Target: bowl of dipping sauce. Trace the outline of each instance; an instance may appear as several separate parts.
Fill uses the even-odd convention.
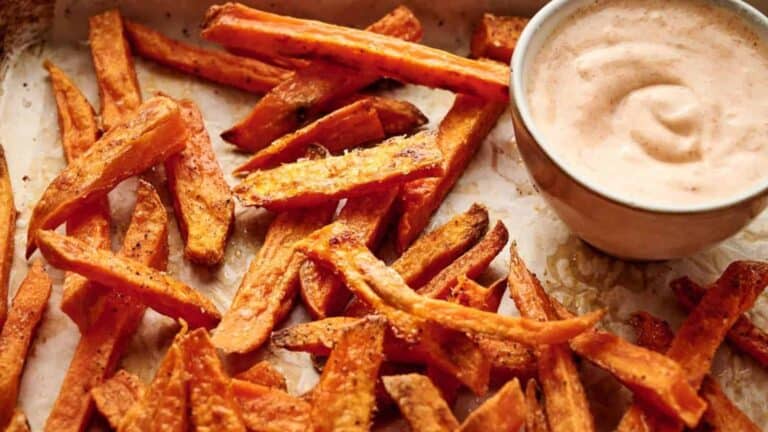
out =
[[[627,259],[654,260],[687,256],[719,242],[738,232],[765,208],[768,191],[768,19],[747,3],[735,0],[553,0],[535,15],[519,38],[512,60],[511,95],[513,120],[517,144],[525,164],[542,194],[575,234],[604,252]]]

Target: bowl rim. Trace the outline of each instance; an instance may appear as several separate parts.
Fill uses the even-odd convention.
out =
[[[524,29],[517,42],[510,63],[510,84],[509,88],[511,108],[543,153],[564,173],[579,185],[609,201],[619,205],[653,213],[686,214],[711,212],[733,207],[752,200],[768,193],[768,171],[765,178],[751,187],[733,196],[696,204],[680,205],[658,204],[633,200],[607,190],[601,184],[580,177],[574,173],[556,151],[552,152],[542,134],[536,127],[528,105],[527,96],[523,90],[525,84],[524,75],[526,61],[532,57],[528,53],[532,41],[544,24],[563,8],[576,1],[587,4],[598,0],[551,0],[534,15]],[[718,6],[727,8],[736,13],[752,24],[758,35],[768,44],[768,17],[744,0],[702,0]],[[564,19],[571,15],[565,15],[560,19]]]

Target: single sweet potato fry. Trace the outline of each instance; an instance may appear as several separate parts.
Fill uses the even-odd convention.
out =
[[[89,324],[82,332],[59,393],[46,423],[46,431],[80,431],[88,424],[93,408],[91,390],[102,384],[107,377],[112,374],[130,338],[138,326],[146,308],[133,297],[94,285],[89,293],[83,296],[75,295],[74,298],[88,298],[91,309],[83,311]],[[148,182],[140,181],[137,191],[136,205],[120,251],[121,255],[160,270],[165,270],[168,256],[168,219],[166,209],[153,187]]]
[[[353,229],[370,249],[375,250],[382,236],[392,214],[395,201],[399,191],[398,187],[390,190],[359,197],[349,199],[341,211],[337,219]],[[321,319],[327,316],[338,315],[350,301],[351,294],[340,279],[329,270],[319,266],[311,260],[306,260],[300,269],[301,295],[308,312],[316,319]]]
[[[539,400],[539,391],[535,380],[531,378],[528,380],[525,391],[526,410],[525,427],[525,432],[549,432],[549,428],[546,416]]]
[[[566,344],[540,346],[536,348],[538,364],[538,377],[545,396],[545,406],[551,429],[555,431],[594,430],[594,421],[590,412],[585,392],[573,359],[571,351]],[[527,268],[513,245],[510,249],[510,270],[508,283],[510,294],[522,316],[543,322],[556,318],[556,310],[536,277]]]
[[[498,221],[494,227],[479,242],[435,276],[425,285],[416,291],[427,298],[442,299],[446,298],[462,276],[472,278],[479,276],[490,264],[507,243],[508,239],[508,231],[502,222]]]
[[[450,408],[442,397],[440,392],[426,376],[418,374],[406,374],[381,377],[388,393],[396,403],[404,417],[414,432],[441,432],[458,430],[459,425]]]
[[[267,55],[322,58],[410,83],[450,89],[457,92],[474,94],[489,99],[504,102],[508,99],[508,67],[498,64],[470,60],[436,49],[387,36],[325,23],[282,16],[265,12],[234,3],[210,7],[203,25],[203,36],[207,39],[231,47],[247,49]]]
[[[287,211],[277,215],[270,225],[264,242],[248,269],[229,309],[225,314],[212,339],[215,346],[229,353],[247,353],[260,347],[269,337],[272,330],[289,312],[299,285],[299,270],[304,258],[294,252],[294,243],[300,240],[310,233],[328,223],[332,217],[336,207],[336,202],[304,210]]]
[[[282,373],[281,373],[271,365],[268,361],[264,360],[257,363],[248,369],[234,376],[234,378],[269,387],[275,388],[280,390],[287,391],[287,386],[285,378]]]
[[[244,206],[261,206],[276,210],[311,206],[342,198],[356,197],[387,189],[413,178],[439,174],[441,167],[442,155],[435,145],[433,135],[425,132],[408,137],[395,137],[375,147],[319,160],[307,160],[281,166],[270,170],[253,172],[233,190]]]
[[[67,270],[75,271],[102,286],[106,286],[137,299],[160,313],[187,321],[194,327],[212,327],[220,320],[221,316],[212,302],[194,289],[164,273],[153,269],[137,261],[93,248],[80,241],[49,231],[40,231],[38,235],[41,250],[45,258],[54,266]]]
[[[344,224],[332,224],[315,232],[297,244],[296,248],[311,258],[332,268],[345,279],[347,286],[358,294],[369,292],[404,312],[457,331],[483,334],[530,344],[551,344],[565,341],[593,326],[604,315],[602,310],[574,319],[544,323],[528,319],[498,315],[469,308],[444,301],[428,298],[416,293],[408,287],[396,271],[388,267],[374,256],[370,252]]]
[[[457,279],[457,283],[451,290],[449,299],[457,303],[473,308],[490,312],[495,312],[498,308],[507,286],[507,279],[500,279],[487,288],[470,279],[465,274]]]
[[[117,429],[122,419],[134,403],[142,399],[146,391],[146,386],[137,376],[121,369],[115,375],[90,391],[96,408],[108,422],[113,429]]]
[[[351,431],[367,431],[370,426],[375,405],[375,396],[374,392],[380,366],[384,358],[383,351],[383,342],[386,325],[384,320],[374,317],[370,317],[347,329],[331,353],[321,375],[320,380],[312,394],[311,401],[312,408],[311,417],[315,432],[340,430]]]
[[[374,96],[365,96],[371,99],[381,122],[386,136],[394,136],[409,133],[428,122],[428,118],[415,106],[408,102],[384,97]]]
[[[312,430],[312,424],[310,420],[311,405],[300,398],[292,396],[281,390],[240,380],[234,379],[232,383],[233,392],[241,407],[245,423],[249,431],[254,432],[304,432]]]
[[[145,394],[137,403],[133,404],[122,419],[117,432],[186,432],[190,425],[188,414],[189,409],[187,381],[184,360],[184,354],[180,346],[182,339],[187,332],[182,322],[182,328],[167,352]]]
[[[747,315],[742,314],[736,321],[726,335],[727,340],[733,348],[752,357],[759,363],[768,369],[768,334],[764,331],[755,325]],[[677,299],[678,303],[684,307],[688,311],[692,310],[705,294],[707,290],[686,277],[684,277],[673,282],[672,289]]]
[[[2,327],[7,315],[7,303],[9,279],[10,271],[12,264],[14,252],[14,237],[16,225],[16,209],[14,204],[13,195],[4,149],[0,145],[0,329]]]
[[[463,422],[459,430],[463,432],[502,432],[518,430],[525,420],[527,411],[524,397],[518,379],[513,379],[505,384],[498,392],[473,411]]]
[[[346,97],[376,81],[380,76],[367,73],[362,73],[355,69],[320,61],[315,61],[305,68],[295,72],[293,76],[275,87],[260,100],[246,118],[222,134],[223,139],[245,150],[252,151],[260,150],[287,133],[294,131],[306,121],[315,119],[330,108],[330,104],[339,99]],[[404,6],[400,6],[366,29],[366,30],[412,41],[420,40],[422,33],[421,25],[411,11]]]
[[[27,250],[27,258],[36,249],[35,237],[38,230],[55,228],[77,212],[82,206],[95,201],[103,197],[122,180],[139,173],[183,149],[187,138],[186,126],[177,103],[166,97],[154,97],[142,105],[133,117],[110,130],[80,157],[70,163],[48,186],[34,209],[29,222]]]
[[[51,291],[52,283],[43,266],[42,261],[36,259],[31,265],[25,278],[15,294],[7,319],[0,333],[0,430],[5,430],[6,426],[10,423],[16,408],[20,382],[27,354],[35,331],[45,310]]]
[[[99,92],[101,103],[101,118],[103,131],[108,131],[132,116],[141,104],[141,95],[128,42],[124,36],[123,20],[118,10],[114,9],[89,17],[89,44],[99,87]]]
[[[44,64],[49,73],[57,106],[60,134],[66,160],[70,162],[78,158],[94,144],[98,136],[98,129],[93,110],[86,98],[66,74],[52,63],[46,60]],[[67,220],[67,234],[84,241],[97,248],[107,249],[111,248],[109,204],[108,198],[104,197],[80,209]],[[90,325],[88,312],[93,306],[98,297],[94,292],[98,290],[89,286],[91,282],[76,273],[67,273],[64,281],[61,308],[78,326],[82,332]]]
[[[491,58],[504,63],[508,64],[514,51],[517,41],[525,26],[526,26],[530,18],[515,16],[497,16],[486,12],[475,29],[471,41],[471,52],[473,57],[478,58]]]
[[[319,320],[298,324],[273,332],[271,336],[271,341],[274,346],[293,351],[301,351],[310,353],[319,356],[327,356],[346,330],[352,326],[360,322],[363,318],[348,317],[330,317]]]
[[[267,92],[282,82],[292,77],[291,70],[249,58],[235,55],[225,52],[206,49],[169,38],[159,32],[137,23],[126,20],[124,24],[127,37],[136,53],[141,56],[167,66],[211,81],[256,93],[262,93]]]
[[[181,100],[179,105],[188,129],[188,138],[185,149],[165,160],[165,167],[178,225],[185,243],[184,255],[189,261],[209,266],[219,264],[223,258],[227,239],[234,221],[234,200],[212,147],[200,111],[192,100]]]
[[[674,337],[674,333],[667,322],[659,319],[644,311],[633,313],[629,322],[635,329],[637,340],[637,345],[662,353],[666,353]]]
[[[9,423],[4,430],[4,432],[30,432],[30,427],[26,417],[20,409],[16,409],[13,413],[13,415]]]
[[[401,197],[402,215],[397,226],[396,246],[399,251],[405,250],[417,237],[427,225],[432,215],[439,207],[445,197],[458,180],[476,152],[506,107],[505,103],[491,102],[469,95],[457,95],[452,107],[440,124],[436,138],[437,144],[443,154],[443,175],[414,180],[404,184]]]
[[[281,164],[295,161],[305,154],[308,147],[312,144],[319,144],[334,153],[368,142],[378,141],[384,138],[384,130],[371,100],[365,98],[330,113],[294,132],[281,137],[268,146],[260,150],[234,171],[235,174],[245,174],[251,171],[268,169],[276,167]]]
[[[729,265],[713,286],[709,289],[678,330],[665,356],[680,364],[690,385],[697,389],[708,372],[715,352],[741,314],[751,308],[756,299],[768,284],[768,264],[754,261],[735,261]],[[622,432],[640,430],[651,427],[655,430],[682,430],[681,419],[688,427],[694,427],[698,422],[706,407],[704,401],[697,417],[692,415],[680,418],[669,417],[672,413],[666,412],[667,416],[659,415],[646,415],[646,410],[641,404],[635,403],[623,417],[617,430]]]
[[[500,381],[506,381],[514,377],[518,377],[522,378],[535,376],[537,371],[537,360],[531,348],[522,344],[485,337],[474,337],[477,343],[479,348],[490,362],[492,367],[491,375]]]
[[[243,422],[239,406],[236,401],[232,390],[229,376],[224,371],[217,353],[205,329],[199,328],[184,336],[181,345],[188,382],[189,401],[191,408],[191,417],[196,430],[238,431],[245,432],[246,428]]]

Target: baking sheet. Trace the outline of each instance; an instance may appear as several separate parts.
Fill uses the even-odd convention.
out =
[[[710,282],[734,259],[768,259],[768,215],[764,213],[744,231],[715,248],[683,260],[645,264],[622,262],[598,253],[573,237],[533,188],[515,146],[509,113],[504,115],[434,219],[433,226],[479,201],[489,207],[492,219],[502,219],[530,267],[542,278],[548,290],[572,309],[582,312],[604,306],[609,312],[602,325],[628,338],[634,337],[626,321],[630,313],[642,309],[664,317],[676,328],[683,319],[667,286],[671,279],[686,274],[699,281]],[[10,282],[12,294],[27,272],[22,255],[29,213],[44,188],[63,166],[54,101],[41,61],[49,58],[72,76],[94,106],[98,107],[98,95],[87,42],[87,16],[118,5],[126,16],[154,27],[173,37],[199,43],[198,25],[209,2],[190,0],[155,0],[150,4],[135,0],[120,1],[56,1],[52,23],[41,40],[12,55],[5,65],[0,98],[0,141],[6,150],[19,216],[16,240],[16,255]],[[22,382],[20,402],[35,431],[41,430],[56,396],[80,333],[59,308],[62,273],[50,267],[55,284],[49,307],[32,349]],[[174,97],[193,99],[200,105],[217,154],[227,176],[245,158],[219,139],[218,134],[246,114],[258,97],[198,80],[136,58],[136,69],[145,98],[160,90]],[[181,259],[182,243],[175,225],[171,226],[169,272],[205,293],[224,311],[229,304],[249,260],[258,249],[271,216],[264,211],[238,208],[236,226],[223,266],[210,270],[190,266]],[[425,26],[424,43],[466,55],[472,26],[483,11],[505,14],[531,14],[543,1],[444,0],[407,2]],[[768,374],[749,358],[735,354],[725,345],[714,360],[713,374],[736,403],[762,428],[768,429]],[[398,5],[398,1],[294,0],[278,2],[249,2],[258,7],[282,13],[363,27]],[[176,328],[171,320],[149,311],[122,362],[122,366],[149,381]],[[613,378],[587,364],[582,364],[582,374],[598,426],[605,431],[615,424],[630,396]],[[236,361],[245,362],[267,357],[286,375],[291,393],[299,394],[311,388],[317,380],[309,356],[266,347],[254,356]],[[429,128],[435,127],[452,104],[452,93],[407,85],[386,94],[413,102],[430,118]],[[128,180],[111,193],[114,246],[119,245],[133,206],[134,181]],[[762,328],[768,328],[768,295],[763,295],[750,315]],[[505,274],[509,254],[503,252],[486,275],[488,280]],[[462,418],[478,400],[465,394],[456,404],[457,415]],[[516,315],[512,301],[505,297],[501,312]],[[306,320],[306,314],[298,307],[288,322]],[[396,422],[387,429],[401,429],[403,423]],[[768,1],[757,5],[768,11]]]

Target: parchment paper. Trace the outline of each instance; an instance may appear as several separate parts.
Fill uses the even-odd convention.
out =
[[[572,236],[533,188],[514,143],[510,115],[506,112],[434,219],[433,227],[477,201],[488,206],[493,220],[502,219],[530,267],[542,278],[547,289],[571,308],[582,313],[602,306],[610,311],[602,325],[630,339],[634,336],[626,322],[630,313],[643,309],[666,318],[676,327],[683,318],[668,288],[668,281],[683,274],[705,283],[712,282],[732,259],[768,259],[768,218],[765,213],[741,233],[715,248],[683,260],[645,264],[621,262],[601,254]],[[19,216],[11,290],[13,294],[26,273],[26,262],[22,257],[29,214],[43,189],[64,165],[53,96],[42,65],[43,58],[51,59],[74,78],[98,111],[99,103],[87,39],[87,16],[118,5],[124,15],[154,27],[175,38],[199,43],[198,26],[208,1],[183,0],[125,1],[56,1],[52,24],[39,41],[19,51],[6,62],[0,99],[0,139],[8,158]],[[20,402],[35,431],[41,430],[58,391],[80,333],[59,308],[62,272],[48,267],[55,280],[54,291],[23,376]],[[198,80],[136,58],[139,81],[145,98],[157,91],[195,100],[200,106],[224,171],[228,173],[244,159],[218,137],[219,133],[245,115],[258,97]],[[224,266],[211,270],[191,266],[181,259],[181,241],[175,224],[171,227],[169,272],[208,295],[222,311],[228,307],[248,263],[261,244],[270,217],[265,211],[238,208],[236,228],[228,247]],[[471,28],[483,11],[506,14],[531,14],[543,1],[444,0],[406,2],[422,21],[426,31],[424,43],[466,55]],[[768,373],[751,360],[723,346],[717,355],[712,372],[735,402],[758,424],[768,430]],[[251,2],[259,8],[363,28],[397,5],[397,1],[293,0],[278,2]],[[149,311],[122,362],[122,366],[149,381],[176,328],[171,320]],[[581,367],[595,417],[602,430],[608,430],[617,422],[631,396],[613,378],[585,362]],[[286,375],[291,393],[299,394],[311,388],[318,379],[308,355],[267,348],[246,359],[235,359],[236,364],[267,357]],[[387,92],[389,96],[413,101],[430,119],[430,129],[438,124],[453,102],[453,94],[410,85]],[[135,181],[127,180],[110,194],[113,216],[113,245],[118,248],[132,209]],[[768,328],[768,296],[763,295],[750,315],[762,328]],[[495,261],[484,280],[504,275],[509,256],[505,250]],[[464,394],[454,407],[460,419],[478,402],[475,398]],[[300,306],[294,311],[287,325],[307,318]],[[516,315],[512,301],[505,297],[500,311]],[[403,422],[392,423],[387,430],[404,429]],[[759,2],[765,12],[768,2]]]

